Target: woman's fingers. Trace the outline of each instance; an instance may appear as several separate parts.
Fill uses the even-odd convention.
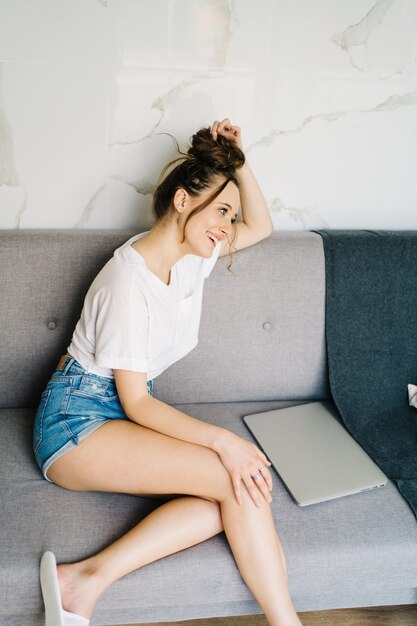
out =
[[[271,463],[264,453],[260,451],[260,454],[261,458],[266,465],[271,465]]]
[[[262,474],[267,481],[269,486],[272,488],[272,479],[270,473],[268,469],[271,464],[270,460],[266,456],[254,443],[254,447],[259,458],[258,461],[259,465],[258,466],[258,471],[262,470]]]
[[[256,474],[248,474],[244,476],[239,476],[237,473],[233,473],[232,480],[234,490],[237,502],[240,504],[242,503],[241,494],[241,481],[243,481],[254,503],[258,506],[260,506],[260,498],[264,497],[269,504],[272,500],[267,482],[263,477],[264,471],[255,481],[253,477],[260,472],[256,472]]]
[[[217,120],[213,122],[211,132],[213,136],[214,139],[217,139],[217,130],[220,123],[221,122]]]
[[[216,141],[219,134],[220,134],[241,150],[243,151],[243,148],[241,140],[241,128],[238,126],[232,125],[229,118],[225,118],[225,119],[221,121],[217,120],[214,121],[211,128],[211,132],[212,138]]]
[[[269,471],[269,470],[266,469],[261,472],[261,475],[266,486],[269,491],[272,491],[273,482],[272,481],[272,477]]]
[[[269,504],[272,500],[270,493],[272,486],[272,477],[267,469],[261,472],[260,472],[258,468],[247,472],[245,475],[242,475],[242,479],[246,486],[254,502],[258,506],[260,506],[260,498],[264,497]]]
[[[268,483],[267,476],[265,476],[266,472],[257,472],[251,475],[253,483],[258,489],[262,494],[268,502],[271,502],[272,498],[270,494],[270,491]],[[257,476],[256,481],[254,477],[254,476]]]
[[[272,490],[273,484],[272,477],[270,472],[269,469],[265,468],[267,469],[263,469],[261,473],[270,491]]]
[[[257,506],[260,506],[259,498],[263,496],[269,504],[272,500],[270,493],[273,485],[272,477],[268,467],[271,463],[264,453],[255,445],[254,446],[259,457],[258,465],[252,466],[251,471],[246,476],[242,476],[242,479],[247,487],[250,494],[253,500]]]
[[[268,469],[263,469],[261,473],[266,482],[268,486],[269,490],[272,490],[273,483],[272,481],[272,477]],[[258,449],[259,455],[263,464],[260,469],[263,467],[268,468],[271,464],[271,463],[264,453]]]
[[[234,492],[237,501],[240,505],[242,501],[241,489],[242,489],[241,481],[243,481],[254,503],[260,506],[260,498],[263,497],[267,502],[271,502],[272,499],[269,492],[272,490],[272,477],[268,467],[272,464],[265,455],[254,443],[250,442],[243,438],[236,435],[230,434],[230,439],[227,440],[228,445],[219,448],[218,453],[222,462],[229,473],[231,478]]]
[[[231,130],[235,135],[237,133],[232,129],[237,129],[237,131],[241,131],[239,127],[233,127],[229,118],[226,118],[221,121],[217,120],[213,122],[211,130],[214,139],[218,138],[217,137],[217,134],[223,132],[224,130],[229,131]]]
[[[261,474],[255,482],[253,475],[249,474],[242,478],[256,506],[261,506],[261,498],[265,498],[266,502],[271,502],[272,499],[269,493],[269,491],[264,480],[263,479]]]

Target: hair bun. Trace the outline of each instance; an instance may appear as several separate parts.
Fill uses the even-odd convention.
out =
[[[202,128],[193,135],[191,139],[191,146],[187,152],[189,158],[204,162],[214,169],[220,172],[226,172],[231,169],[235,169],[241,167],[245,161],[245,157],[243,152],[222,135],[218,134],[216,141],[212,136],[210,127],[206,128]]]

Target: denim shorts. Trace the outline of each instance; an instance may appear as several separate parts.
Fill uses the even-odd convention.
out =
[[[62,369],[53,373],[42,394],[35,418],[33,436],[33,445],[36,461],[46,480],[52,482],[47,476],[47,469],[59,458],[98,428],[110,420],[119,419],[128,420],[119,399],[114,378],[101,376],[89,373],[73,358],[68,356],[63,364]],[[153,381],[149,380],[147,384],[149,395],[153,395]]]

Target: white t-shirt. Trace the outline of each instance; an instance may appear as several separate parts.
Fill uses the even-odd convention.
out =
[[[190,254],[183,256],[171,269],[170,285],[166,284],[148,269],[143,257],[130,244],[146,235],[147,231],[134,236],[118,248],[93,281],[85,297],[82,312],[67,350],[89,373],[114,378],[113,369],[125,369],[147,373],[147,380],[154,379],[173,363],[183,357],[197,345],[200,322],[204,280],[212,271],[220,252],[221,242],[217,243],[210,258],[205,258]]]

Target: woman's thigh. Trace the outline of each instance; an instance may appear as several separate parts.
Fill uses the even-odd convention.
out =
[[[48,477],[56,484],[67,489],[115,492],[140,495],[150,495],[187,494],[202,497],[220,502],[234,494],[231,478],[216,452],[206,447],[180,440],[147,428],[128,420],[115,420],[105,423],[51,465],[48,470]]]

